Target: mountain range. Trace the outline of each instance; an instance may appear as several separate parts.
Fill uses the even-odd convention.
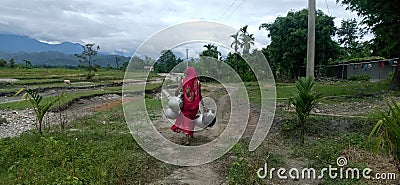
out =
[[[34,52],[57,51],[62,53],[69,54],[81,53],[83,49],[81,44],[68,42],[63,42],[59,44],[51,44],[45,43],[35,39],[25,36],[6,34],[0,34],[0,52],[11,53],[23,52],[30,53]]]
[[[12,58],[18,63],[23,64],[25,60],[29,60],[34,65],[41,65],[64,66],[75,66],[79,65],[79,61],[75,55],[83,51],[82,45],[78,43],[64,42],[57,44],[50,44],[42,42],[36,39],[31,38],[27,36],[23,36],[10,34],[0,34],[0,57],[8,61]],[[113,55],[102,52],[98,52],[100,53],[94,58],[94,64],[97,64],[103,67],[110,65],[114,67],[116,66],[115,57],[121,58],[120,63],[121,64],[124,62],[128,62],[130,58],[118,55]]]

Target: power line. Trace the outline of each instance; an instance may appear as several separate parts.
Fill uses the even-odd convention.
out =
[[[330,17],[331,16],[332,16],[328,5],[327,0],[325,0],[325,3]]]
[[[245,1],[246,0],[242,0],[242,2],[230,13],[232,14],[228,14],[230,15],[223,21],[223,23],[227,21],[233,14]]]
[[[238,0],[234,0],[230,5],[218,19],[220,20],[233,6]]]

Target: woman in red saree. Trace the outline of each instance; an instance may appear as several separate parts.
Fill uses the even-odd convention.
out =
[[[192,67],[188,67],[185,73],[185,77],[175,93],[175,96],[179,94],[180,89],[182,89],[183,95],[183,107],[180,114],[178,116],[175,123],[171,128],[173,131],[178,133],[182,131],[186,134],[186,140],[185,145],[189,145],[189,136],[193,137],[193,131],[195,126],[194,121],[198,112],[201,99],[200,82],[197,75],[195,69]],[[203,107],[204,109],[204,105],[202,101]]]

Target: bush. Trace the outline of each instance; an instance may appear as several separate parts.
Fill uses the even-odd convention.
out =
[[[375,145],[374,148],[374,152],[376,152],[380,149],[388,149],[393,157],[395,163],[399,168],[400,164],[400,101],[398,104],[391,95],[388,99],[384,98],[389,110],[385,111],[376,106],[377,112],[375,116],[378,121],[377,122],[371,132],[368,138],[368,141],[373,141]],[[373,138],[375,135],[376,139],[374,141]]]
[[[370,75],[356,75],[358,76],[353,76],[348,79],[348,80],[353,81],[369,81],[370,79]]]

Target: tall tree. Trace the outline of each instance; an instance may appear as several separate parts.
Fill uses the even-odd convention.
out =
[[[115,56],[115,61],[117,70],[118,69],[120,69],[120,65],[119,67],[120,63],[119,64],[120,60],[122,59],[117,56]]]
[[[89,68],[89,69],[93,67],[92,66],[93,58],[98,54],[98,50],[100,50],[100,46],[94,47],[95,46],[94,42],[93,44],[86,44],[85,46],[81,46],[83,47],[83,50],[81,54],[75,54],[75,55],[79,60],[82,63],[87,63]]]
[[[378,55],[391,58],[400,57],[400,36],[399,32],[400,28],[400,3],[396,0],[387,0],[383,1],[371,0],[336,0],[344,5],[348,5],[346,9],[353,11],[357,11],[358,15],[363,17],[362,23],[368,26],[370,30],[375,36],[372,41],[373,41],[373,49],[374,55]],[[390,87],[390,89],[395,89],[400,87],[400,65],[398,65],[392,80]]]
[[[341,27],[337,30],[337,34],[339,38],[339,44],[343,44],[345,48],[350,48],[355,45],[356,42],[359,37],[358,35],[357,22],[355,18],[353,19],[346,19],[348,20],[343,19],[341,22]]]
[[[6,67],[7,65],[7,61],[5,59],[1,58],[0,61],[0,67]]]
[[[360,42],[360,39],[362,39],[364,34],[362,30],[358,27],[358,24],[355,18],[351,19],[343,19],[341,22],[341,26],[337,31],[336,33],[339,38],[338,40],[339,44],[343,46],[343,52],[344,56],[340,58],[347,59],[358,58],[367,57],[371,55],[370,51],[370,44],[368,41]]]
[[[25,67],[28,68],[32,66],[32,64],[30,60],[24,60],[25,64]]]
[[[211,43],[204,45],[203,47],[207,48],[206,49],[205,51],[204,49],[200,55],[201,56],[206,56],[218,59],[221,54],[218,50],[218,47],[213,44],[209,44]]]
[[[231,36],[234,40],[231,45],[231,47],[233,47],[236,54],[238,51],[239,47],[241,44],[240,40],[239,39],[239,32],[236,33],[231,35]]]
[[[154,71],[158,73],[167,73],[171,71],[175,66],[181,62],[183,61],[179,59],[178,60],[174,53],[170,50],[163,50],[162,52],[161,50],[161,55],[156,62],[156,63],[154,66]]]
[[[268,51],[269,55],[268,56],[269,61],[275,70],[279,70],[280,75],[296,79],[300,74],[300,67],[306,65],[307,51],[308,10],[304,9],[296,12],[291,11],[284,17],[279,17],[271,24],[264,23],[260,25],[259,29],[265,28],[269,32],[268,37],[271,38],[271,42],[264,51]],[[316,15],[316,25],[315,29],[316,33],[316,40],[315,65],[324,65],[328,63],[328,61],[336,59],[339,51],[339,45],[331,39],[335,35],[336,29],[333,21],[334,17],[326,16],[321,10],[317,10]]]
[[[8,67],[13,68],[15,67],[15,62],[14,58],[12,58],[9,60],[9,64],[10,66]]]
[[[250,52],[251,45],[254,45],[254,41],[255,39],[253,35],[254,34],[249,34],[247,30],[248,26],[248,25],[243,26],[245,27],[240,28],[240,41],[241,39],[240,45],[242,49],[243,47],[243,54],[249,54]]]

